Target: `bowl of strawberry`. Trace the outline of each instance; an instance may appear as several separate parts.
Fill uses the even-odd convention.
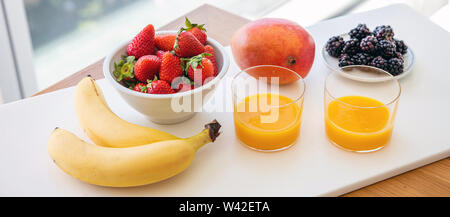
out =
[[[115,88],[126,102],[139,112],[143,114],[155,123],[166,124],[178,123],[193,117],[207,100],[227,71],[229,64],[229,58],[223,46],[213,39],[208,37],[204,25],[193,24],[186,17],[185,26],[176,31],[155,31],[154,26],[150,24],[143,29],[130,41],[124,43],[119,46],[104,59],[103,69],[105,77]]]

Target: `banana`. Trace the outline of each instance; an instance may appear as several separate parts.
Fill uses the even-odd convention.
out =
[[[158,130],[133,124],[122,119],[112,112],[105,101],[102,91],[91,77],[86,77],[79,82],[75,90],[75,108],[79,122],[88,136],[95,144],[108,147],[114,147],[118,148],[135,146],[148,144],[161,141],[180,139],[180,138],[168,133]]]
[[[51,134],[48,145],[48,152],[55,163],[64,171],[70,175],[82,181],[96,185],[114,187],[127,187],[144,185],[153,183],[167,179],[185,170],[190,164],[199,148],[206,144],[214,141],[219,134],[220,124],[214,120],[212,123],[205,125],[205,129],[197,135],[185,139],[167,140],[146,145],[124,148],[113,148],[94,145],[83,141],[70,132],[59,128],[55,129]]]

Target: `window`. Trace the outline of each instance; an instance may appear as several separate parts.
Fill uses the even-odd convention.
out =
[[[127,40],[146,25],[152,23],[156,28],[205,3],[211,3],[223,8],[236,12],[249,18],[257,18],[285,1],[274,0],[261,0],[241,1],[235,0],[223,1],[217,0],[207,1],[195,0],[185,1],[163,0],[35,0],[24,0],[26,12],[34,53],[34,64],[38,89],[43,89],[71,74],[76,72],[100,59],[121,42]]]
[[[166,0],[0,0],[0,62],[3,70],[0,74],[0,103],[12,101],[29,96],[51,85],[99,60],[121,42],[128,40],[146,25],[152,23],[156,28],[163,25],[203,4],[207,3],[250,19],[257,19],[263,17],[282,17],[296,21],[304,26],[311,25],[319,21],[350,13],[363,11],[396,3],[406,3],[428,17],[447,4],[449,0],[436,0],[432,1],[418,0],[342,0],[338,1],[330,0],[312,1],[306,0]]]

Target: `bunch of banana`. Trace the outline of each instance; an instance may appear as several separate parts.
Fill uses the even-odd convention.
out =
[[[96,145],[85,142],[66,130],[57,128],[52,132],[48,145],[48,150],[52,159],[63,171],[76,178],[85,182],[97,185],[115,187],[126,187],[150,184],[169,178],[181,172],[189,166],[199,148],[206,144],[214,141],[219,134],[220,124],[216,121],[206,124],[204,130],[195,136],[182,139],[161,131],[132,124],[121,119],[109,110],[100,89],[92,78],[88,77],[83,79],[76,87],[75,98],[75,105],[81,125]]]

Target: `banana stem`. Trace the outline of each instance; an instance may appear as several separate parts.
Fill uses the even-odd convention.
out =
[[[214,142],[216,138],[220,135],[220,133],[219,131],[221,127],[220,123],[216,122],[218,121],[214,119],[212,122],[205,125],[205,129],[208,129],[210,138],[212,142]]]
[[[216,120],[213,120],[212,122],[205,125],[205,129],[203,131],[196,135],[188,138],[185,140],[190,140],[197,150],[206,144],[212,142],[214,142],[216,138],[220,135],[219,128],[220,130],[221,126]]]

